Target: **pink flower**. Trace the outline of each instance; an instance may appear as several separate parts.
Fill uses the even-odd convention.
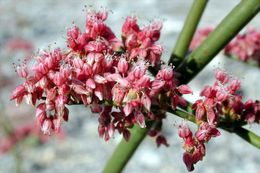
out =
[[[132,112],[134,108],[133,104],[131,103],[127,103],[124,107],[124,112],[127,117],[130,113],[132,113]]]
[[[220,135],[220,133],[216,128],[214,125],[210,125],[207,123],[203,123],[199,125],[199,129],[196,131],[195,136],[193,136],[191,131],[187,125],[180,125],[179,128],[179,135],[184,141],[183,147],[185,151],[183,155],[183,160],[186,166],[188,171],[190,171],[194,170],[194,166],[198,161],[202,160],[205,155],[205,143],[209,141],[211,137],[215,137]]]
[[[225,84],[229,81],[229,77],[228,74],[219,69],[216,69],[215,72],[215,76],[217,80],[221,82],[221,84]]]
[[[187,125],[181,125],[180,124],[179,129],[178,131],[179,137],[184,138],[184,139],[192,136],[192,132],[191,131]]]
[[[193,105],[193,109],[196,109],[196,119],[201,120],[203,119],[206,112],[204,105],[204,104],[203,100],[199,99],[201,100],[197,100]]]
[[[137,24],[137,18],[135,17],[127,17],[123,25],[122,30],[122,35],[123,37],[127,37],[130,34],[139,32],[139,30],[140,30],[138,25]]]
[[[19,105],[21,102],[25,94],[26,96],[27,92],[24,86],[25,85],[20,85],[16,87],[11,96],[11,100],[16,100],[17,104]]]
[[[189,86],[185,85],[181,85],[177,87],[178,91],[182,94],[191,94],[192,92],[191,88]]]
[[[139,111],[135,113],[135,117],[136,121],[141,128],[145,128],[146,126],[145,122],[145,118],[143,114]]]
[[[195,134],[196,139],[201,142],[207,142],[209,141],[211,137],[215,137],[220,135],[220,132],[212,125],[207,124],[209,123],[202,123],[202,125],[201,123],[197,132]]]
[[[118,63],[118,69],[120,73],[125,74],[128,70],[128,61],[127,63],[126,59],[122,58],[121,57]]]
[[[41,130],[42,130],[44,134],[46,134],[50,135],[51,131],[52,127],[53,129],[53,124],[51,120],[49,119],[45,119],[43,122],[42,127],[41,125]]]

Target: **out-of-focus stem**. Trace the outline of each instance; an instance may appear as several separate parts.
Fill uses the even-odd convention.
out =
[[[181,74],[180,81],[181,79],[181,83],[187,83],[201,71],[224,47],[250,20],[259,12],[260,8],[260,0],[242,0],[224,19],[217,27],[212,33],[210,33],[206,40],[186,58],[180,66],[175,70]]]
[[[194,0],[191,8],[186,19],[181,32],[178,38],[175,46],[170,58],[169,63],[171,63],[175,66],[177,67],[182,61],[184,58],[189,48],[190,43],[192,39],[197,27],[205,8],[207,4],[208,0]]]

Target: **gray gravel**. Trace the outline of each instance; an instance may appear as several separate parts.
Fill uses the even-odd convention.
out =
[[[139,2],[127,0],[123,1],[111,0],[98,1],[66,0],[58,0],[54,1],[50,0],[0,0],[0,52],[2,67],[1,71],[8,76],[12,76],[14,72],[10,71],[11,62],[17,61],[17,54],[10,58],[10,54],[6,53],[3,46],[9,38],[16,37],[21,37],[32,41],[36,48],[43,49],[49,47],[55,47],[55,43],[60,46],[65,47],[65,42],[66,28],[72,25],[72,21],[81,26],[84,26],[84,5],[91,6],[97,9],[102,6],[111,11],[108,22],[114,31],[119,35],[123,19],[128,15],[135,14],[140,18],[142,25],[155,18],[159,18],[165,21],[160,42],[165,46],[165,51],[164,58],[169,57],[172,47],[181,28],[187,12],[192,1],[190,0],[164,0],[160,1],[152,0],[143,0]],[[54,173],[60,172],[64,173],[101,172],[106,162],[119,141],[121,137],[117,136],[108,142],[105,142],[98,137],[97,128],[97,116],[90,113],[88,109],[80,106],[71,107],[70,121],[63,126],[66,133],[66,139],[60,140],[52,136],[48,143],[35,147],[30,147],[20,146],[22,157],[22,168],[24,172],[33,173]],[[211,173],[220,172],[241,173],[245,172],[250,173],[260,173],[260,151],[242,140],[238,136],[221,131],[222,135],[216,139],[213,139],[207,146],[207,154],[203,161],[197,164],[194,173]],[[125,169],[124,173],[151,173],[186,172],[186,168],[182,162],[182,156],[181,141],[177,136],[174,123],[181,121],[177,118],[169,115],[164,128],[164,132],[168,138],[170,144],[170,148],[162,147],[157,149],[154,141],[150,138],[146,138]],[[230,72],[231,74],[238,75],[243,82],[243,88],[246,98],[260,99],[260,94],[259,90],[260,82],[260,73],[259,69],[252,67],[247,68],[244,64],[227,59],[220,54],[215,60],[208,65],[190,85],[195,89],[194,97],[197,97],[199,89],[206,84],[212,84],[213,80],[212,76],[213,74],[212,69],[220,66]],[[240,0],[213,0],[210,1],[199,26],[216,26],[223,18]],[[0,155],[0,173],[15,172],[15,162],[13,156],[9,154]],[[249,25],[260,28],[260,14]],[[6,102],[7,106],[18,113],[22,109],[15,108],[13,103]],[[7,97],[13,88],[8,88],[1,93],[1,97]],[[260,135],[260,130],[259,126],[254,125],[248,128],[255,131]],[[192,100],[195,98],[188,98]]]

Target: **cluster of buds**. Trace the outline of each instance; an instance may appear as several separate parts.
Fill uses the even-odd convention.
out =
[[[246,32],[242,34],[238,34],[225,48],[224,50],[224,54],[228,56],[232,56],[242,61],[246,62],[250,61],[254,63],[255,61],[260,67],[260,34],[259,30],[256,30],[252,28],[250,28]],[[191,42],[190,46],[190,50],[193,50],[197,48],[207,37],[213,30],[214,29],[210,27],[206,27],[206,28],[199,29],[195,34]]]
[[[111,139],[116,129],[127,141],[131,135],[129,129],[136,123],[142,128],[146,128],[146,121],[155,120],[161,123],[165,113],[160,112],[161,107],[165,105],[165,100],[170,100],[170,104],[174,109],[178,105],[183,105],[185,102],[181,95],[191,93],[191,89],[185,85],[178,86],[172,67],[162,66],[156,76],[152,77],[148,70],[148,66],[155,66],[159,64],[162,51],[161,46],[154,44],[159,38],[162,26],[161,22],[156,21],[147,26],[140,28],[135,17],[127,17],[122,28],[122,40],[116,38],[115,35],[105,23],[108,13],[104,11],[97,12],[93,11],[87,11],[86,27],[83,32],[76,26],[71,27],[67,33],[67,37],[68,51],[62,51],[58,49],[51,51],[45,51],[38,56],[34,65],[30,67],[26,64],[18,66],[16,70],[19,76],[25,79],[25,82],[17,87],[13,92],[11,98],[19,105],[25,97],[29,104],[37,105],[36,118],[38,123],[45,134],[50,134],[52,131],[59,132],[62,121],[68,121],[69,113],[68,105],[77,104],[82,104],[90,107],[93,113],[99,113],[99,122],[98,131],[100,136],[107,140]],[[150,136],[157,136],[157,140],[158,145],[163,144],[168,145],[165,139],[158,131]],[[160,108],[152,112],[152,106]]]
[[[205,156],[205,145],[212,137],[216,137],[220,135],[220,133],[217,128],[218,127],[218,123],[222,120],[232,123],[238,122],[242,124],[249,123],[260,123],[260,101],[255,101],[249,100],[244,103],[242,101],[242,97],[237,93],[240,88],[240,81],[237,79],[228,75],[226,72],[216,69],[215,72],[215,76],[216,80],[213,86],[206,86],[202,91],[200,95],[205,98],[197,100],[192,106],[196,113],[196,121],[198,125],[198,128],[194,136],[190,130],[187,125],[179,125],[179,135],[184,141],[183,147],[185,151],[183,155],[183,160],[188,170],[191,171],[194,169],[194,165]]]
[[[202,160],[205,155],[205,143],[207,143],[212,137],[216,137],[220,135],[220,133],[214,125],[211,125],[206,122],[201,122],[199,125],[198,129],[195,133],[195,135],[192,134],[192,132],[187,125],[181,125],[180,124],[178,133],[180,137],[184,140],[183,147],[185,151],[183,155],[183,160],[186,166],[188,171],[190,171],[194,170],[194,166],[198,161]]]
[[[201,91],[201,96],[204,96],[204,99],[199,99],[194,103],[193,107],[196,111],[196,119],[202,121],[207,121],[211,125],[216,125],[219,121],[221,117],[228,120],[245,122],[250,123],[259,123],[260,115],[260,105],[259,101],[255,101],[249,100],[244,103],[242,101],[242,97],[237,93],[240,88],[240,81],[237,79],[228,75],[227,73],[217,69],[215,71],[215,76],[216,80],[213,86],[207,86]]]

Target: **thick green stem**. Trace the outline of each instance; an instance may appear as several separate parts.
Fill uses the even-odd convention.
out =
[[[189,46],[197,27],[201,17],[207,4],[208,0],[194,0],[191,8],[185,21],[184,25],[180,34],[178,38],[172,54],[170,58],[169,63],[171,63],[177,67],[182,61],[184,58],[189,48]]]
[[[239,136],[245,140],[249,143],[258,148],[259,150],[260,148],[260,136],[259,136],[252,132],[248,130],[241,127],[238,127],[234,129],[233,132],[237,134]]]
[[[181,75],[180,79],[182,83],[187,83],[201,71],[220,51],[248,22],[259,12],[260,8],[260,0],[242,0],[224,19],[218,26],[207,38],[200,46],[191,53],[177,69],[177,70]]]
[[[139,145],[145,137],[149,129],[149,127],[147,128],[141,128],[137,125],[135,125],[131,130],[131,136],[128,142],[123,139],[122,140],[116,148],[106,166],[104,169],[103,173],[120,173],[123,169],[127,163],[128,161],[134,153],[134,152]]]

